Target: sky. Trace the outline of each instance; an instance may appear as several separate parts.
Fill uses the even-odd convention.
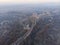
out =
[[[56,3],[60,2],[60,0],[0,0],[0,4],[18,4],[29,3]]]

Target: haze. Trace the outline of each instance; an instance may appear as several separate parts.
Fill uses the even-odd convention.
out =
[[[60,0],[0,0],[0,4],[20,4],[23,3],[21,4],[26,3],[56,3],[60,2]]]

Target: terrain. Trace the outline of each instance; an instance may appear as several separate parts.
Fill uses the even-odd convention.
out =
[[[9,6],[5,6],[4,8],[4,6],[0,7],[0,45],[60,45],[60,7],[59,9],[60,5],[49,5],[51,6],[45,5],[41,5],[35,4],[37,5],[16,5],[12,6],[14,5]]]

